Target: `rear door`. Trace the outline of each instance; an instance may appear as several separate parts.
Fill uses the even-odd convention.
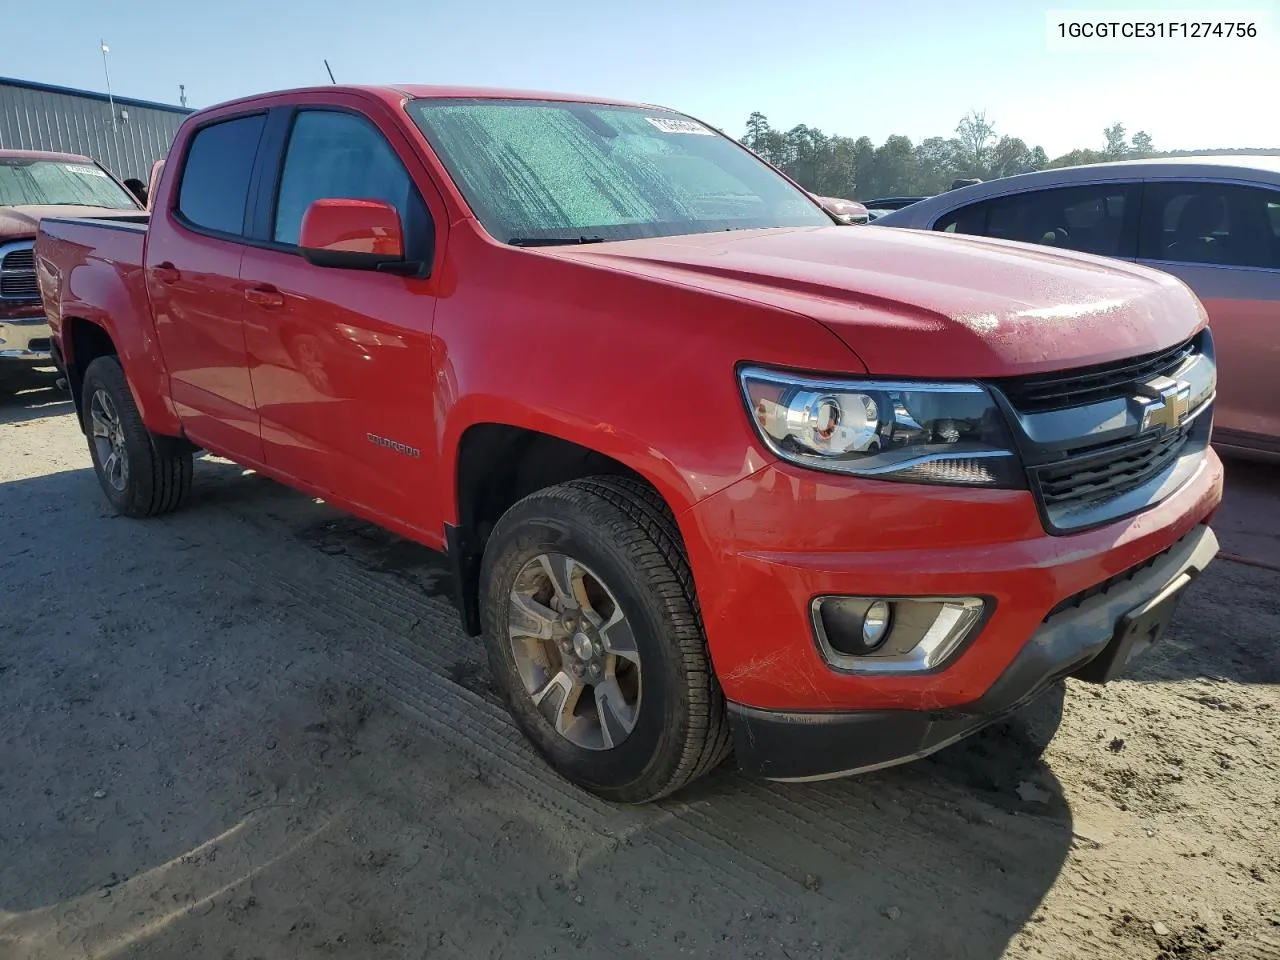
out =
[[[417,158],[392,124],[383,129],[356,108],[358,102],[335,94],[333,101],[274,112],[269,139],[279,156],[259,189],[254,241],[241,264],[241,278],[254,301],[246,314],[246,337],[268,465],[315,488],[329,491],[395,528],[404,523],[416,530],[439,530],[432,492],[434,434],[431,335],[438,281],[361,270],[317,267],[303,259],[296,248],[302,219],[309,204],[320,198],[382,199],[394,205],[400,213],[409,259],[429,259],[444,243],[435,234],[444,210],[434,217],[424,194],[432,189],[425,175],[409,173]]]
[[[1176,275],[1189,285],[1203,302],[1210,317],[1220,373],[1215,420],[1215,441],[1280,451],[1280,321],[1280,188],[1239,183],[1198,180],[1194,181],[1149,181],[1145,188],[1140,246],[1141,262]]]
[[[267,114],[261,112],[214,120],[196,130],[186,141],[167,209],[153,210],[148,233],[145,271],[160,344],[170,378],[171,395],[190,439],[245,463],[260,464],[263,454],[255,401],[252,393],[243,328],[245,301],[239,278],[251,181]]]

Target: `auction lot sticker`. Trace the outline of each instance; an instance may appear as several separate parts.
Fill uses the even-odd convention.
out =
[[[681,118],[659,117],[645,117],[647,121],[659,130],[665,133],[705,135],[714,136],[714,132],[694,121]]]

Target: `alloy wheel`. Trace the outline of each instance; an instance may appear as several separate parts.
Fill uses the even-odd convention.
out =
[[[93,394],[89,410],[92,428],[92,437],[97,457],[104,479],[116,491],[125,491],[129,478],[129,463],[123,427],[115,405],[110,396],[104,389],[98,389]]]
[[[634,730],[640,705],[641,665],[632,625],[605,582],[583,563],[563,554],[551,553],[536,555],[521,568],[510,593],[508,632],[513,658],[525,690],[543,716],[563,738],[586,750],[607,750],[620,745]]]

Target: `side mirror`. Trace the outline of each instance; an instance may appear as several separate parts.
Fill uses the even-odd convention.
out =
[[[138,178],[129,178],[123,181],[124,185],[142,205],[146,209],[148,205],[148,191],[146,186]]]
[[[406,262],[402,224],[397,210],[390,204],[380,200],[336,198],[315,200],[307,209],[302,220],[298,245],[301,256],[316,266],[409,273],[416,272],[421,264]]]

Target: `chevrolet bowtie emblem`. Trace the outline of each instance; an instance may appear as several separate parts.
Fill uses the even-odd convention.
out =
[[[1141,407],[1141,432],[1159,428],[1170,430],[1177,429],[1185,420],[1190,412],[1190,386],[1187,382],[1164,377],[1159,377],[1138,386],[1138,395],[1135,399]]]

